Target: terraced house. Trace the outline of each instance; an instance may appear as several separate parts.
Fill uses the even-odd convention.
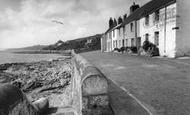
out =
[[[141,7],[134,3],[130,8],[130,13],[127,17],[126,13],[123,17],[120,17],[117,21],[111,18],[109,21],[109,29],[105,33],[102,38],[102,51],[108,51],[106,52],[112,51],[116,48],[127,47],[136,47],[138,50],[142,46],[145,40],[147,40],[154,44],[159,48],[159,52],[161,56],[174,57],[182,56],[186,55],[190,53],[190,1],[188,0],[152,0]]]

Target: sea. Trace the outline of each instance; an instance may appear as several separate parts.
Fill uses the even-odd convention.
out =
[[[11,63],[19,63],[28,62],[32,62],[45,61],[55,59],[62,57],[60,54],[21,54],[17,53],[5,52],[0,52],[0,64]]]

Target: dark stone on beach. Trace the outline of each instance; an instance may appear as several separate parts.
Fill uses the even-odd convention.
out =
[[[46,98],[41,98],[39,99],[34,102],[33,101],[33,105],[38,112],[43,113],[47,111],[48,111],[49,107],[49,100]]]
[[[9,109],[10,106],[15,104],[18,103],[18,102],[23,100],[23,95],[21,91],[16,87],[12,85],[8,84],[4,84],[6,85],[0,85],[0,108],[3,109]]]
[[[27,99],[20,89],[15,86],[8,84],[2,84],[4,85],[0,85],[0,115],[35,115],[39,114],[37,112],[32,105],[30,105],[29,101]]]
[[[37,79],[35,79],[31,81],[24,87],[23,91],[26,92],[28,92],[40,87],[44,86],[43,85],[42,81]]]
[[[12,84],[17,87],[21,89],[23,85],[24,84],[20,81],[14,81]]]
[[[13,65],[8,63],[6,64],[1,64],[0,67],[0,71],[4,71],[5,70],[11,66]]]

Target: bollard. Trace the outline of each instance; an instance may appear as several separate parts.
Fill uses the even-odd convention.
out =
[[[84,96],[87,95],[92,95],[107,94],[108,90],[108,85],[107,80],[103,74],[95,67],[91,66],[89,66],[85,68],[81,79],[82,79],[82,93]]]
[[[81,85],[82,89],[82,93],[83,111],[83,115],[87,115],[91,114],[98,115],[112,115],[112,111],[109,105],[108,88],[108,83],[106,78],[96,67],[92,66],[87,66],[86,68],[85,66],[83,73],[81,77],[82,79]]]

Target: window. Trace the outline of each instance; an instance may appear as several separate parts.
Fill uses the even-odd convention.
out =
[[[141,37],[138,37],[138,47],[141,47]]]
[[[119,47],[121,47],[121,40],[119,40]]]
[[[130,23],[130,27],[132,33],[133,31],[133,23]]]
[[[125,42],[127,48],[128,44],[128,39],[126,39],[126,44]]]
[[[148,14],[145,18],[145,25],[147,25],[148,27],[149,23],[149,16]]]
[[[109,38],[112,39],[112,34],[113,33],[109,32]]]
[[[149,34],[145,34],[145,40],[148,41],[149,41]]]
[[[115,41],[113,41],[113,48],[115,48]]]
[[[124,38],[122,41],[122,46],[123,48],[125,44],[124,43]]]
[[[155,22],[159,21],[159,11],[158,9],[155,13]]]
[[[118,29],[119,31],[119,37],[120,35],[120,29]]]
[[[125,25],[123,28],[123,36],[125,36]]]
[[[132,38],[131,41],[131,47],[134,47],[134,38]]]
[[[110,43],[109,41],[107,47],[108,51],[110,51]]]
[[[115,41],[116,43],[116,49],[117,47],[117,40]]]
[[[154,41],[156,46],[160,45],[159,44],[159,32],[155,32],[155,40]]]

